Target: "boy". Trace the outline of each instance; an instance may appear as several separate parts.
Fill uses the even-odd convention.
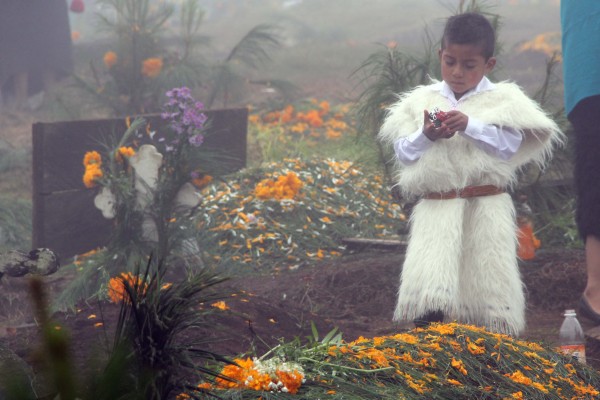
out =
[[[443,34],[439,56],[443,81],[415,88],[390,107],[379,134],[381,140],[393,146],[398,162],[398,184],[405,195],[420,197],[411,215],[411,231],[402,272],[394,320],[413,320],[418,327],[447,318],[461,322],[485,326],[491,331],[516,335],[525,327],[524,311],[525,299],[517,261],[517,231],[514,206],[510,196],[504,190],[516,182],[516,171],[526,163],[533,162],[543,165],[555,144],[562,142],[563,136],[556,124],[514,84],[506,82],[491,83],[485,75],[495,67],[494,49],[495,37],[493,28],[486,18],[476,13],[465,13],[448,18]],[[441,110],[436,121],[430,120],[429,113],[437,108]]]

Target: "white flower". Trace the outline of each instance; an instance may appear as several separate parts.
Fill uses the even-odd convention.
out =
[[[115,207],[116,199],[114,195],[110,189],[103,186],[99,193],[95,196],[94,201],[94,205],[101,211],[104,218],[111,219],[116,216],[116,212]]]

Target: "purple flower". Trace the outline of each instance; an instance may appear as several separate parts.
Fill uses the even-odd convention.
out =
[[[203,144],[204,140],[204,135],[200,134],[195,134],[197,135],[194,135],[189,138],[189,142],[192,146],[197,147],[201,146]]]
[[[161,116],[163,119],[169,121],[169,125],[174,132],[180,136],[185,134],[189,143],[194,146],[198,147],[203,143],[204,137],[201,133],[207,120],[206,115],[202,112],[204,108],[203,103],[194,99],[191,94],[191,90],[186,87],[174,88],[165,93],[169,100],[164,104]]]

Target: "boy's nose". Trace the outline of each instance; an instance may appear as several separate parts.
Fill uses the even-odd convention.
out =
[[[462,76],[463,75],[463,71],[462,68],[458,67],[455,67],[452,72],[452,75],[458,77]]]

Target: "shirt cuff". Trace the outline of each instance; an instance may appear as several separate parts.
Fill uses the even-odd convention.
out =
[[[424,150],[429,148],[434,142],[429,139],[423,132],[423,125],[419,129],[412,134],[406,137],[406,140],[412,144],[413,149],[420,149]]]
[[[484,122],[481,121],[477,119],[470,117],[469,116],[467,126],[464,132],[469,136],[472,137],[476,137],[480,134],[481,134],[485,126]]]

